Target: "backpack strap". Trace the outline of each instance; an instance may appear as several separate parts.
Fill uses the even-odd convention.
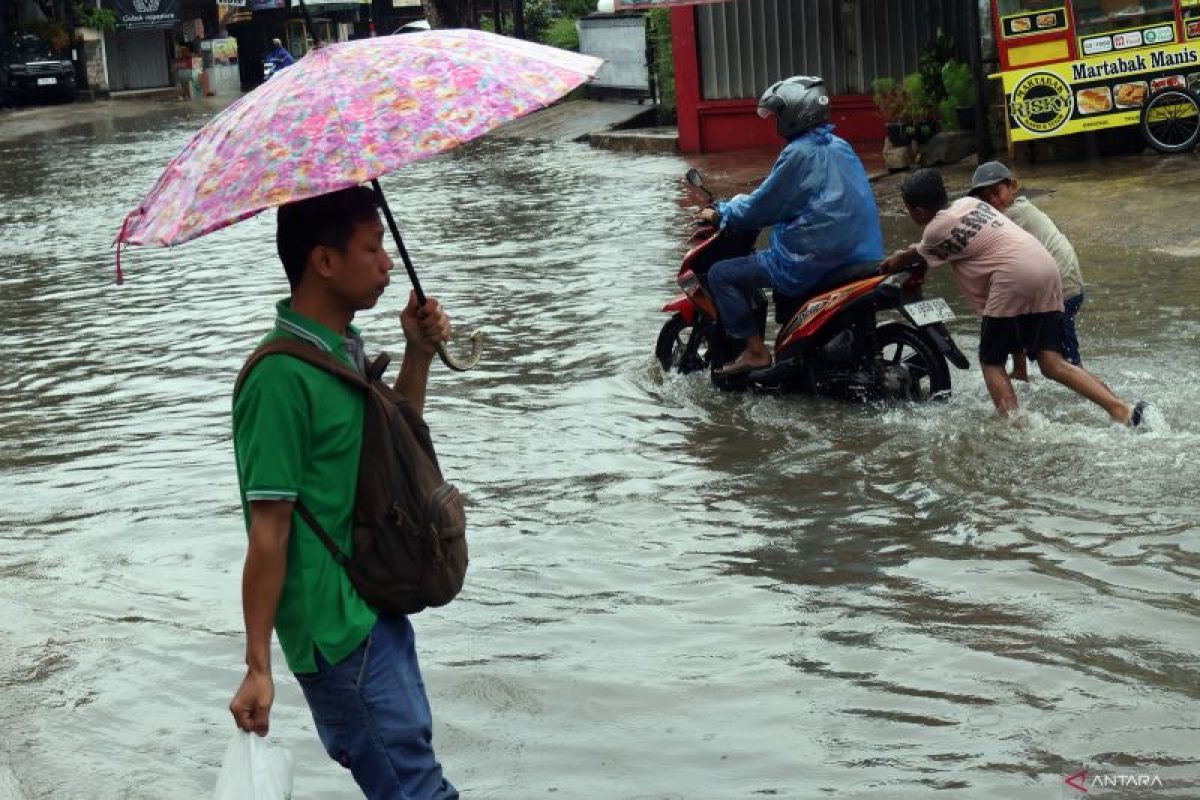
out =
[[[370,390],[372,380],[379,380],[390,359],[386,353],[381,353],[370,365],[370,378],[347,366],[330,353],[311,344],[293,338],[279,338],[263,344],[254,351],[244,364],[236,380],[234,394],[236,398],[244,382],[254,367],[267,357],[279,354],[289,355],[330,373],[364,390]],[[330,552],[336,562],[345,569],[350,559],[336,544],[298,497],[294,502],[295,510]]]
[[[348,567],[350,559],[337,545],[317,521],[314,516],[297,496],[294,506],[296,511],[310,528],[318,537],[329,551],[337,564],[344,568]]]
[[[285,354],[294,357],[332,374],[364,390],[371,388],[368,377],[344,364],[330,353],[315,346],[296,339],[288,338],[278,338],[263,344],[254,351],[244,364],[235,383],[234,396],[236,398],[245,380],[254,367],[262,360],[270,355]],[[386,354],[381,354],[375,363],[379,362]]]

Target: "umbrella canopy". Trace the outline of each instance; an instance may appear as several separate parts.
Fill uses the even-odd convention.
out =
[[[596,58],[476,30],[438,30],[334,44],[320,47],[240,99],[206,124],[168,165],[156,185],[124,222],[116,243],[169,246],[189,241],[275,206],[364,183],[410,163],[449,150],[518,117],[548,105],[594,76],[603,62]]]

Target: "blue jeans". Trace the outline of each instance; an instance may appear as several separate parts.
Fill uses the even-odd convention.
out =
[[[1084,300],[1084,294],[1079,294],[1065,300],[1064,311],[1062,341],[1064,358],[1069,362],[1077,366],[1081,365],[1078,339],[1075,324],[1075,318]]]
[[[711,268],[708,277],[708,285],[718,310],[721,325],[730,336],[741,339],[746,339],[760,334],[753,315],[754,290],[758,288],[770,288],[772,284],[766,270],[760,263],[756,254],[720,261]]]
[[[446,781],[433,750],[431,713],[415,650],[413,629],[406,616],[380,616],[367,640],[345,659],[333,666],[317,652],[317,673],[296,675],[312,713],[320,739],[330,757],[348,769],[369,800],[458,800],[458,791]]]

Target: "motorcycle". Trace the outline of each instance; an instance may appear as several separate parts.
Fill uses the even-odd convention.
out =
[[[678,271],[677,283],[684,293],[661,308],[670,315],[656,342],[656,356],[664,371],[686,374],[709,368],[714,384],[721,389],[803,393],[863,401],[899,399],[917,401],[949,397],[952,382],[948,362],[965,371],[970,365],[943,324],[956,316],[943,298],[924,298],[922,290],[927,267],[918,267],[884,276],[876,263],[850,264],[834,269],[801,297],[791,297],[774,290],[775,320],[779,325],[772,366],[732,376],[721,375],[716,368],[740,355],[745,343],[725,333],[707,283],[708,272],[718,261],[752,254],[759,231],[722,230],[699,222]],[[767,296],[757,289],[752,306],[760,334],[766,334]],[[685,180],[711,204],[713,198],[697,170],[689,169]]]
[[[263,82],[265,82],[271,78],[278,70],[278,63],[273,60],[267,59],[262,62],[263,72]]]

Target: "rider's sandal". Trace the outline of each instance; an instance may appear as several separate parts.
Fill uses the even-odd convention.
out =
[[[760,370],[764,370],[771,367],[771,362],[764,364],[753,364],[745,361],[740,357],[716,370],[716,372],[720,377],[732,377]]]

